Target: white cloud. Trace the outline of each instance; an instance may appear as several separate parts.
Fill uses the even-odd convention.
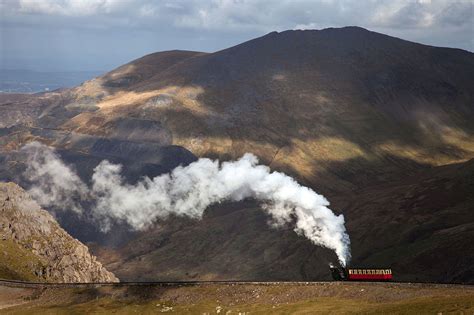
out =
[[[451,1],[447,0],[420,0],[416,1],[396,0],[397,1],[383,2],[379,3],[375,8],[371,16],[371,21],[370,25],[375,27],[380,26],[396,28],[423,28],[434,27],[470,25],[472,31],[473,15],[473,10],[474,2],[471,0]]]
[[[136,18],[139,26],[139,17],[154,20],[158,24],[164,21],[178,27],[221,31],[240,29],[271,30],[276,28],[289,29],[296,27],[361,25],[367,27],[391,27],[395,28],[418,27],[430,27],[442,24],[458,25],[473,21],[472,12],[473,0],[454,1],[444,0],[432,0],[353,1],[343,0],[339,1],[329,0],[314,1],[306,0],[289,1],[253,0],[184,0],[166,1],[132,0],[13,0],[3,4],[8,15],[39,14],[53,16],[105,16],[110,15]],[[157,15],[162,19],[156,20]]]
[[[125,13],[129,9],[140,4],[140,1],[134,0],[17,0],[13,0],[7,3],[11,13],[26,14],[37,14],[65,16],[86,16],[104,14],[109,14],[121,11]]]

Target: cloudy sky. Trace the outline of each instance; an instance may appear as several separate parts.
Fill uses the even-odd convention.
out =
[[[353,25],[414,41],[437,46],[454,47],[474,51],[474,27],[473,14],[474,0],[339,0],[162,0],[0,0],[0,68],[61,71],[59,70],[107,70],[151,52],[174,49],[183,49],[213,52],[275,30],[280,31],[288,29],[317,29]]]

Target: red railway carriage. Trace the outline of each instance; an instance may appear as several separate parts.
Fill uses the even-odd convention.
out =
[[[346,268],[330,266],[333,279],[339,281],[345,281],[347,280],[352,281],[388,281],[392,280],[392,270],[389,268]]]
[[[347,280],[354,280],[359,281],[363,280],[374,281],[388,281],[392,279],[392,273],[391,269],[356,269],[348,268],[347,271]]]

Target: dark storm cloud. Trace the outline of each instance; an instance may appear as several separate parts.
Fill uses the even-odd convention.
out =
[[[356,25],[406,39],[432,45],[454,47],[473,50],[473,0],[459,1],[450,0],[438,1],[404,1],[400,0],[384,1],[283,0],[279,1],[259,0],[250,1],[242,0],[180,0],[170,1],[132,0],[0,0],[1,68],[71,69],[108,69],[150,52],[171,49],[184,49],[206,51],[215,51],[264,34],[274,30],[297,29],[307,29]]]

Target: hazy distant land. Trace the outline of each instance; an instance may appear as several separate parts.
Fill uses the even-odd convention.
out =
[[[51,72],[35,71],[19,69],[15,70],[9,69],[2,69],[0,72],[0,93],[34,93],[54,90],[60,88],[73,87],[87,80],[89,80],[103,73],[105,71],[71,71]]]

